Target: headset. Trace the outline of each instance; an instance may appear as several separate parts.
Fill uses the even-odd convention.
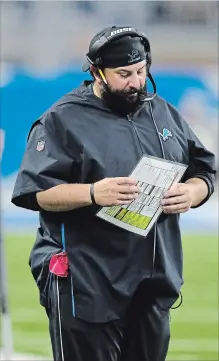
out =
[[[152,100],[155,96],[157,91],[155,82],[150,72],[150,68],[152,63],[150,43],[148,39],[145,34],[140,32],[134,28],[128,27],[124,27],[120,28],[113,26],[110,30],[108,29],[102,34],[100,38],[93,42],[90,46],[89,51],[86,55],[88,62],[98,68],[103,67],[103,63],[100,53],[103,48],[110,42],[126,36],[139,37],[145,49],[146,55],[146,65],[148,78],[149,78],[153,87],[153,94],[146,94],[144,101],[148,101]],[[103,80],[106,84],[106,80],[101,69],[98,69]]]

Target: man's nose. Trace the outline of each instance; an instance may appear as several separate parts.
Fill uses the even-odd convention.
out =
[[[139,89],[140,85],[140,80],[138,74],[136,73],[137,74],[133,74],[130,79],[129,82],[129,87],[132,89]]]

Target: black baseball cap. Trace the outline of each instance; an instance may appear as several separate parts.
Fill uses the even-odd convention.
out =
[[[134,28],[129,26],[123,27],[111,26],[113,27],[107,27],[98,32],[92,39],[89,46],[89,50],[86,56],[86,60],[81,68],[85,72],[89,70],[92,63],[95,67],[96,66],[100,65],[100,61],[103,66],[108,67],[114,67],[123,66],[136,63],[145,59],[146,55],[145,43],[143,43],[140,33]],[[148,41],[148,51],[150,51],[150,45]]]

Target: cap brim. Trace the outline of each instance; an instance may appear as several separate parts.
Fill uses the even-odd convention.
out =
[[[88,60],[85,60],[84,64],[82,66],[82,71],[85,72],[89,70],[90,69],[90,65],[91,65]]]

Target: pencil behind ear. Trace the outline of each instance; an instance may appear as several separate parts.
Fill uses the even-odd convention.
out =
[[[93,75],[96,79],[97,80],[102,80],[106,85],[107,83],[107,81],[104,75],[102,70],[101,69],[96,67],[92,65],[90,66],[90,70],[93,74]]]
[[[101,69],[99,67],[98,69],[99,73],[101,77],[105,84],[107,84],[107,81]]]

